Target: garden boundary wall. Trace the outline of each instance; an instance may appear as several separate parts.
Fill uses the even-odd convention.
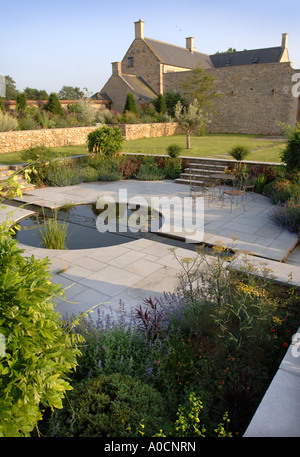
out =
[[[0,132],[0,154],[5,153],[24,150],[33,146],[44,145],[47,147],[59,147],[75,145],[82,145],[87,144],[87,135],[102,125],[95,125],[97,126],[85,127],[62,128],[31,130],[25,130],[4,132]],[[148,138],[166,136],[182,133],[177,123],[168,123],[134,124],[118,124],[110,125],[119,127],[124,138],[128,140],[143,138]]]

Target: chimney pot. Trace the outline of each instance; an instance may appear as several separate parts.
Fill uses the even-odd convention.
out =
[[[140,18],[139,21],[135,22],[135,39],[144,39],[144,23]]]
[[[285,49],[289,46],[287,46],[288,44],[288,35],[287,33],[283,33],[282,36],[282,42],[281,47]]]
[[[113,62],[112,65],[112,74],[115,75],[120,75],[122,73],[121,68],[121,62]]]
[[[193,52],[195,50],[194,45],[194,37],[187,37],[186,40],[186,48],[191,52]]]

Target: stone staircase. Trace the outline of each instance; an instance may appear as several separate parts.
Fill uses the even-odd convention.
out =
[[[214,174],[223,173],[226,167],[232,167],[236,161],[217,159],[200,158],[196,157],[187,159],[183,164],[184,171],[181,173],[180,177],[176,179],[176,183],[187,184],[188,186],[191,182],[194,185],[202,185],[204,179],[206,180],[213,179]]]
[[[23,168],[22,165],[0,165],[0,182],[1,184],[12,174],[16,172],[21,170]],[[35,185],[27,182],[24,178],[21,173],[20,173],[16,175],[17,177],[18,182],[22,185],[22,193],[35,189]]]

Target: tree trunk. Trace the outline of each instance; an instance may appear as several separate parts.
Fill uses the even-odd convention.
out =
[[[190,140],[190,132],[186,132],[186,141],[187,149],[191,149]]]

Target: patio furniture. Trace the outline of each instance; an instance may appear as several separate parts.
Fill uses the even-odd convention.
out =
[[[233,190],[228,190],[223,192],[222,197],[224,203],[224,197],[227,196],[230,198],[231,205],[230,210],[230,214],[232,211],[232,209],[234,201],[236,202],[236,206],[238,206],[240,202],[243,206],[244,211],[246,211],[245,205],[244,202],[245,190],[239,189],[231,189]]]

